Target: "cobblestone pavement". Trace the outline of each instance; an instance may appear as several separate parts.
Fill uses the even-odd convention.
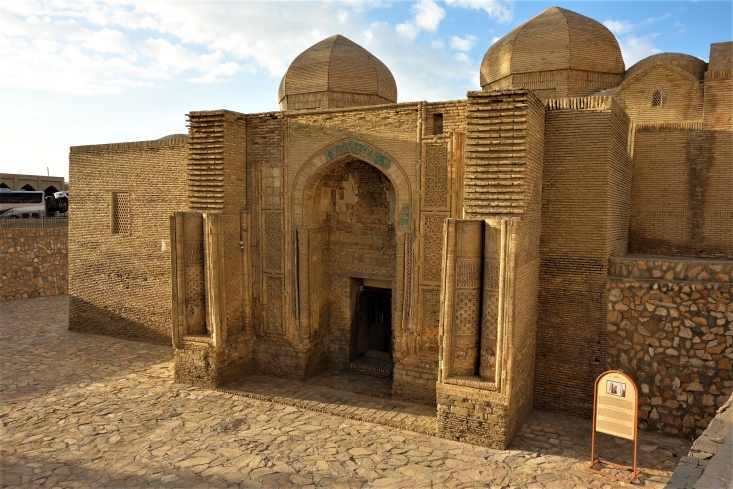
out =
[[[622,488],[622,484],[587,471],[590,422],[559,414],[534,412],[509,451],[496,451],[376,424],[226,393],[172,384],[172,348],[97,336],[90,336],[66,331],[67,300],[64,296],[0,302],[0,486],[45,487],[512,487],[534,489],[576,487]],[[679,457],[689,451],[689,442],[643,432],[640,447],[641,478],[634,485],[641,487],[663,487]],[[619,458],[624,448],[610,442],[602,455]]]
[[[425,434],[435,434],[437,427],[436,408],[428,406],[360,394],[363,390],[358,388],[360,378],[371,379],[366,375],[353,372],[334,372],[328,371],[315,377],[316,382],[298,382],[264,376],[252,375],[223,387],[221,391],[255,399],[273,402],[361,421],[371,422]],[[330,384],[348,388],[350,391],[331,388],[324,385],[324,380],[330,380]],[[368,382],[366,390],[372,385]]]

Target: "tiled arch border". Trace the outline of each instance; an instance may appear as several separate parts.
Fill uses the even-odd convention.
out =
[[[302,227],[305,222],[305,193],[312,179],[322,170],[347,158],[357,158],[379,169],[390,180],[395,191],[395,221],[397,229],[401,231],[408,231],[411,227],[412,222],[411,189],[409,180],[404,170],[395,159],[385,151],[370,143],[354,138],[345,138],[331,143],[315,153],[300,169],[294,178],[292,195],[293,223],[296,227]]]

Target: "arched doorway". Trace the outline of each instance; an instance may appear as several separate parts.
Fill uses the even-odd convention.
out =
[[[44,195],[47,196],[51,196],[55,193],[59,191],[55,186],[51,185],[44,189]]]
[[[309,181],[304,192],[303,223],[309,234],[308,246],[310,286],[309,303],[311,329],[314,333],[314,340],[328,358],[331,367],[345,369],[364,358],[376,364],[392,365],[393,328],[392,319],[395,315],[397,238],[395,226],[396,212],[396,198],[393,184],[388,176],[375,166],[349,154],[321,168]]]
[[[25,184],[27,185],[22,186],[20,190],[29,191],[35,191],[35,188],[29,184]]]
[[[0,183],[0,188],[5,189],[10,189],[10,187],[6,184],[3,182],[4,183]]]

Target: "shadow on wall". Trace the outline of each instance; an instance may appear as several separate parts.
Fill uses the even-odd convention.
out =
[[[150,327],[102,308],[94,304],[74,296],[69,297],[69,330],[89,334],[104,335],[134,341],[171,346],[172,342],[171,336],[150,329]]]

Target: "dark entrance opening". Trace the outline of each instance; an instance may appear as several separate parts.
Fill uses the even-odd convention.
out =
[[[357,296],[355,316],[355,326],[352,347],[352,360],[350,364],[350,369],[373,375],[391,378],[393,370],[392,351],[391,290],[364,286]]]

